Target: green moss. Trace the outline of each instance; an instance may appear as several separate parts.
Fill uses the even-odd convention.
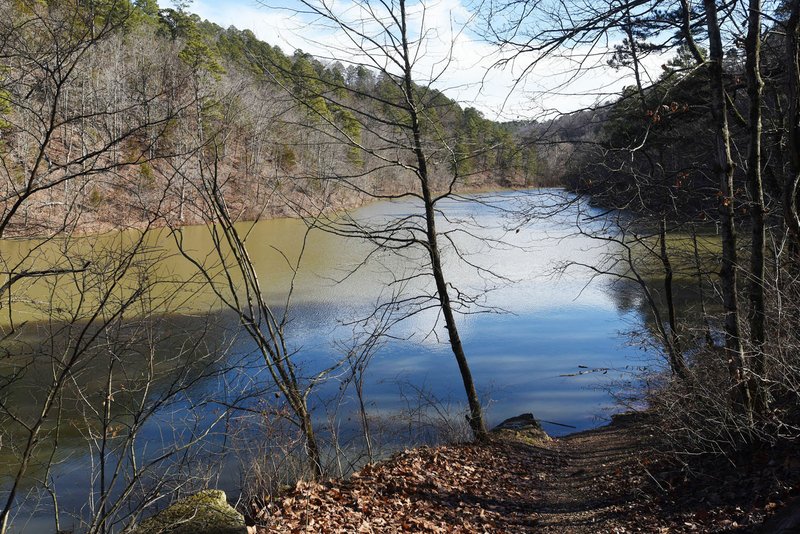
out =
[[[228,504],[225,493],[219,490],[205,490],[175,503],[163,511],[146,520],[135,530],[133,534],[246,534],[247,531],[243,516]]]
[[[521,442],[535,446],[541,446],[552,440],[542,428],[540,424],[532,415],[528,413],[505,420],[492,430],[492,435],[497,439]]]
[[[524,443],[528,445],[542,447],[553,440],[542,431],[525,430],[521,431],[507,430],[498,430],[493,432],[494,436],[500,440],[509,441],[514,441]]]

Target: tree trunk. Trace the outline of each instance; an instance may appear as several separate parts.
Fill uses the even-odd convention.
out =
[[[704,335],[707,347],[713,347],[715,344],[711,331],[711,327],[705,304],[705,293],[704,288],[702,264],[699,251],[696,228],[693,223],[691,226],[692,233],[693,253],[694,264],[697,277],[698,294],[701,313],[703,319]]]
[[[404,86],[406,94],[406,102],[413,133],[413,146],[417,161],[417,173],[423,196],[425,211],[427,249],[431,263],[431,267],[436,286],[438,298],[444,318],[451,348],[459,368],[468,402],[469,410],[469,423],[475,440],[483,440],[488,437],[482,414],[482,409],[456,324],[448,289],[441,263],[440,251],[438,246],[434,204],[430,186],[426,155],[422,146],[421,129],[413,85],[407,33],[405,0],[400,0],[401,18],[401,28],[404,64]]]
[[[744,374],[745,368],[743,351],[741,341],[738,296],[738,263],[736,246],[737,240],[734,216],[734,188],[733,184],[734,168],[731,153],[726,101],[723,79],[723,48],[715,0],[704,0],[707,22],[710,52],[708,64],[712,114],[714,125],[717,151],[714,170],[720,184],[719,199],[719,213],[721,226],[722,248],[722,264],[720,273],[725,319],[724,323],[726,354],[730,375],[734,385],[733,394],[735,403],[749,412],[751,404]]]
[[[765,339],[765,215],[761,167],[762,105],[763,82],[760,74],[761,0],[749,0],[748,31],[745,44],[747,87],[749,102],[749,122],[750,132],[747,177],[751,200],[752,241],[751,248],[751,268],[749,290],[749,319],[753,354],[751,359],[749,383],[750,394],[756,411],[761,412],[765,411],[767,399],[762,385],[766,370],[765,356],[763,351]]]
[[[797,203],[798,187],[800,183],[800,66],[798,62],[798,31],[800,27],[800,0],[792,0],[790,4],[790,15],[786,25],[786,53],[788,101],[787,120],[786,128],[788,136],[787,150],[789,157],[788,173],[784,185],[784,193],[783,197],[785,223],[793,239],[793,249],[797,249],[800,244],[800,216]],[[790,261],[794,260],[796,256],[791,256]]]
[[[306,451],[311,464],[313,480],[320,480],[323,474],[321,454],[317,441],[307,403],[303,399],[299,405],[302,406],[301,415],[301,431],[304,435]]]
[[[666,218],[662,216],[659,227],[660,241],[660,257],[664,271],[664,279],[663,279],[669,326],[671,367],[674,374],[685,380],[688,376],[688,372],[681,348],[680,340],[678,335],[677,320],[674,303],[673,280],[673,269],[668,255],[667,244]]]

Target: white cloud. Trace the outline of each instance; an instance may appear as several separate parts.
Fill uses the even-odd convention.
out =
[[[296,17],[287,11],[272,9],[256,3],[206,0],[201,0],[193,3],[190,8],[192,12],[223,27],[235,26],[239,29],[249,29],[260,39],[272,45],[277,45],[290,51],[295,50],[291,46],[287,30],[297,25]]]
[[[633,81],[629,73],[614,71],[607,66],[605,50],[595,51],[587,61],[581,54],[586,50],[573,50],[571,55],[547,57],[528,70],[532,57],[522,56],[498,69],[495,64],[505,55],[491,44],[478,40],[472,32],[461,31],[471,20],[473,14],[458,0],[442,0],[427,4],[423,14],[419,3],[410,5],[408,16],[410,32],[419,48],[415,70],[416,81],[423,84],[433,79],[433,86],[464,105],[479,108],[488,118],[499,119],[536,118],[554,110],[568,112],[608,99]],[[289,54],[299,48],[321,58],[366,62],[353,43],[341,32],[307,15],[298,14],[299,4],[292,0],[273,6],[253,2],[200,0],[190,7],[195,13],[224,27],[232,25],[240,29],[250,29],[262,40],[280,47]],[[343,19],[354,23],[373,18],[369,24],[358,23],[358,29],[377,38],[382,34],[379,22],[388,20],[379,12],[366,13],[364,6],[348,0],[328,3]],[[664,58],[652,56],[645,64],[646,69],[656,73]]]

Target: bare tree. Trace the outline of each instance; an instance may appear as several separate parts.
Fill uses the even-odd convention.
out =
[[[766,254],[765,203],[762,179],[762,132],[763,80],[761,76],[761,14],[762,6],[760,0],[751,0],[748,7],[747,34],[745,43],[747,88],[749,103],[749,132],[750,136],[747,163],[747,178],[751,201],[752,235],[750,257],[749,311],[750,335],[753,347],[753,351],[749,389],[754,409],[762,414],[765,410],[767,402],[765,389],[759,381],[765,377],[766,367],[764,354],[765,332],[765,288]]]
[[[730,374],[735,384],[736,398],[748,411],[751,407],[750,393],[746,386],[745,364],[740,327],[739,300],[738,292],[739,266],[737,248],[737,236],[735,223],[734,164],[731,153],[730,133],[728,123],[728,106],[723,76],[723,59],[724,53],[716,2],[712,0],[704,0],[704,4],[710,45],[708,63],[711,94],[711,108],[714,121],[714,132],[716,147],[714,170],[719,182],[720,192],[719,210],[721,223],[722,251],[722,262],[720,275],[722,286],[723,305],[725,312],[725,332],[727,356]]]
[[[3,432],[0,450],[9,461],[0,506],[0,532],[6,532],[14,516],[35,506],[23,498],[25,490],[45,492],[59,530],[63,514],[74,514],[75,523],[90,532],[108,532],[133,523],[146,507],[163,500],[170,493],[199,482],[194,472],[202,444],[228,412],[222,409],[212,417],[200,417],[208,402],[187,401],[193,387],[226,374],[224,343],[207,346],[202,323],[190,334],[173,336],[164,316],[178,300],[179,291],[165,283],[157,265],[165,256],[152,246],[148,231],[168,213],[170,178],[147,185],[147,194],[133,185],[162,157],[172,156],[168,132],[176,120],[193,102],[180,91],[182,73],[175,50],[152,46],[147,52],[124,42],[124,27],[131,13],[128,3],[112,2],[86,9],[81,2],[26,2],[0,5],[0,52],[4,65],[0,72],[0,236],[38,236],[2,257],[3,350],[9,357],[0,374],[0,416]],[[59,462],[77,450],[87,462],[84,510],[72,510],[59,505],[65,493],[58,480]],[[103,211],[120,227],[127,227],[126,214],[135,213],[131,225],[139,228],[104,240],[80,239],[76,230],[97,229]],[[180,405],[189,414],[180,427],[160,420],[170,440],[141,443],[166,411]]]
[[[322,178],[371,199],[397,201],[412,201],[420,212],[372,224],[345,217],[327,217],[317,224],[339,235],[363,239],[374,245],[376,251],[393,251],[411,258],[415,249],[424,251],[424,268],[412,278],[429,279],[433,285],[432,293],[407,297],[406,303],[415,307],[411,315],[434,306],[443,321],[453,355],[459,368],[469,408],[468,419],[475,439],[483,439],[487,436],[481,405],[458,328],[456,314],[476,303],[455,289],[446,276],[441,241],[454,246],[453,233],[468,232],[464,227],[442,232],[438,226],[447,216],[439,205],[446,199],[453,198],[462,178],[457,170],[459,158],[476,156],[458,154],[437,127],[435,93],[430,87],[446,68],[449,59],[445,57],[420,86],[416,78],[423,67],[421,61],[431,30],[425,26],[425,4],[415,4],[412,9],[404,0],[376,5],[358,1],[354,10],[359,15],[353,17],[324,2],[304,2],[303,14],[317,19],[321,26],[334,29],[346,44],[333,50],[333,57],[354,67],[376,72],[379,91],[310,76],[321,83],[314,97],[323,99],[329,109],[345,110],[359,126],[357,132],[315,108],[301,102],[320,122],[329,137],[362,154],[365,164],[360,172],[322,174]],[[376,190],[364,183],[369,176],[386,184]],[[394,183],[384,183],[393,172],[398,175]]]
[[[783,189],[784,193],[783,203],[784,217],[788,228],[792,235],[795,242],[800,241],[800,214],[797,197],[800,193],[800,60],[798,54],[800,47],[798,39],[798,30],[800,30],[800,2],[792,1],[789,5],[789,16],[786,22],[785,39],[785,57],[787,68],[787,98],[788,102],[787,121],[788,154],[789,158],[788,172]]]
[[[209,287],[225,306],[236,314],[240,325],[255,345],[274,383],[288,404],[291,411],[290,421],[300,429],[304,438],[313,478],[320,478],[323,474],[323,462],[308,403],[308,397],[314,387],[328,372],[320,373],[306,383],[299,374],[293,358],[294,353],[287,344],[285,333],[294,282],[288,287],[282,312],[275,312],[267,300],[254,263],[251,259],[247,244],[248,230],[237,228],[235,216],[231,214],[225,195],[224,183],[228,180],[219,173],[219,149],[212,133],[208,135],[215,142],[201,152],[199,187],[197,193],[202,211],[208,219],[208,229],[213,246],[212,256],[214,260],[210,263],[204,252],[199,258],[184,241],[180,229],[174,229],[173,234],[180,251],[196,268]],[[303,255],[304,243],[297,258],[285,257],[296,277]],[[259,218],[247,224],[252,228]]]

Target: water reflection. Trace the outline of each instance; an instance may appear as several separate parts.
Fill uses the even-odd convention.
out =
[[[612,246],[575,233],[575,219],[589,207],[577,204],[521,226],[507,216],[509,210],[547,199],[556,192],[541,191],[478,195],[479,202],[450,201],[441,205],[446,218],[439,227],[458,245],[461,256],[449,245],[444,252],[448,279],[469,298],[460,309],[459,327],[479,392],[488,406],[489,424],[525,412],[569,427],[544,423],[553,435],[596,426],[613,403],[602,386],[610,375],[562,376],[576,372],[580,366],[623,368],[635,352],[618,334],[641,320],[638,306],[620,306],[622,297],[605,281],[589,284],[590,274],[578,269],[554,276],[555,266],[568,261],[591,263]],[[157,319],[159,340],[124,345],[131,363],[126,368],[126,389],[152,356],[163,373],[146,393],[118,395],[119,425],[131,426],[132,404],[170,398],[143,426],[133,450],[147,458],[175,441],[201,435],[217,418],[219,406],[256,407],[270,384],[248,341],[235,335],[237,324],[198,279],[193,265],[179,254],[174,235],[160,229],[147,234],[142,248],[143,266],[123,292],[132,290],[146,272],[154,307],[147,312]],[[414,276],[426,261],[426,255],[411,251],[375,254],[365,266],[362,260],[374,250],[370,243],[338,237],[314,229],[308,236],[288,313],[287,336],[305,378],[340,360],[357,324],[388,296],[433,294],[428,278]],[[435,309],[418,309],[392,331],[393,339],[374,356],[365,374],[366,407],[373,416],[397,413],[409,408],[408,384],[459,410],[464,403],[460,376]],[[107,343],[84,369],[83,398],[60,403],[81,425],[61,425],[58,462],[49,474],[59,486],[75,486],[61,501],[66,510],[76,510],[97,482],[91,469],[87,406],[102,406],[109,352]],[[273,305],[282,309],[307,227],[301,220],[279,220],[240,225],[262,284]],[[134,232],[80,239],[75,243],[0,242],[3,261],[35,268],[37,261],[51,261],[69,249],[69,263],[98,262],[110,248],[120,255],[142,237]],[[19,288],[15,322],[47,317],[56,326],[59,314],[43,303],[57,302],[61,316],[68,316],[79,295],[74,279],[34,280]],[[52,359],[32,365],[32,372],[4,387],[3,399],[11,405],[40,406],[54,367]],[[16,363],[37,354],[58,352],[36,345],[36,339],[59,339],[32,323],[4,346]],[[182,228],[181,236],[196,258],[218,272],[207,227]],[[413,203],[379,203],[354,212],[354,217],[365,224],[419,212]],[[326,421],[344,375],[336,373],[318,388],[311,399],[318,422]],[[350,392],[339,409],[342,435],[356,432],[355,418],[346,421],[357,405]],[[212,452],[224,440],[225,420],[201,446]],[[16,459],[16,449],[0,447],[0,461],[10,467]],[[187,372],[194,362],[207,375],[199,377]],[[82,306],[91,311],[93,302],[84,299]],[[35,470],[31,482],[42,476]],[[180,385],[180,394],[169,394]]]

